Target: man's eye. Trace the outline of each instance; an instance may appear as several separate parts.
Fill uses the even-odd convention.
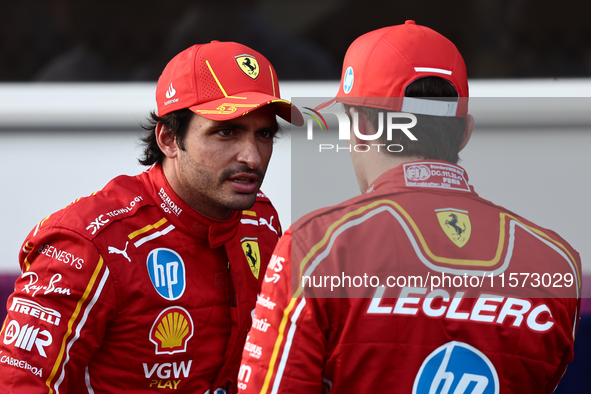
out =
[[[231,136],[232,134],[232,130],[228,129],[223,129],[225,130],[219,130],[217,133],[222,136],[227,137]]]
[[[263,130],[259,132],[259,136],[262,138],[267,139],[271,139],[274,137],[275,133],[272,132],[267,130]]]

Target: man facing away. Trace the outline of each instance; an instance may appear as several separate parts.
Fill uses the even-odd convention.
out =
[[[156,91],[158,114],[152,113],[142,164],[152,166],[136,177],[120,176],[98,191],[43,219],[27,237],[20,253],[21,274],[7,303],[8,315],[0,331],[1,393],[139,393],[166,390],[195,393],[236,391],[235,383],[242,350],[264,271],[281,231],[274,206],[259,189],[271,157],[274,137],[278,130],[276,115],[298,124],[302,115],[289,102],[280,99],[278,80],[272,65],[259,53],[236,42],[214,42],[185,49],[170,61],[159,79]]]
[[[336,99],[351,119],[351,144],[365,145],[350,152],[362,195],[335,206],[313,212],[297,221],[282,237],[269,264],[246,343],[238,382],[240,391],[247,393],[447,393],[552,393],[573,356],[573,345],[580,305],[580,258],[560,236],[478,196],[469,184],[466,171],[457,165],[459,151],[466,146],[473,128],[473,118],[467,114],[468,83],[463,58],[452,43],[435,31],[408,20],[405,24],[372,31],[353,41],[345,57],[341,85]],[[399,131],[388,138],[385,127],[389,114],[403,112],[418,122],[409,131],[416,140]],[[382,134],[369,151],[367,139]],[[390,149],[376,149],[379,144],[395,146]]]

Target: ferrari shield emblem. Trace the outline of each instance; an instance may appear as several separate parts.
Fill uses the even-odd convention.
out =
[[[471,234],[471,223],[467,211],[460,210],[449,208],[444,209],[438,209],[436,214],[440,225],[443,231],[455,245],[461,248],[468,242]]]
[[[235,57],[238,65],[243,72],[248,76],[253,79],[257,78],[259,74],[259,66],[257,60],[253,56],[247,55],[241,55]]]
[[[245,237],[241,241],[242,248],[250,268],[252,272],[256,279],[260,278],[259,277],[260,267],[260,253],[259,246],[257,238]]]

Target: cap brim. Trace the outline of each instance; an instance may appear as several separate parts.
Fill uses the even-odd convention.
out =
[[[304,122],[303,116],[297,107],[290,102],[273,96],[258,92],[243,92],[234,96],[230,96],[200,104],[189,108],[193,112],[208,119],[216,121],[222,121],[234,119],[247,114],[266,105],[273,105],[278,116],[290,123],[296,126],[302,126]]]
[[[328,101],[320,104],[314,108],[314,110],[319,111],[323,109],[325,109],[335,104],[337,99],[335,98],[333,99]]]

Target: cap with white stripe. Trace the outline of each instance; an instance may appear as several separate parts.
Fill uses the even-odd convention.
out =
[[[409,19],[405,24],[387,27],[370,32],[359,37],[350,46],[345,56],[340,87],[335,101],[347,104],[371,107],[389,110],[440,116],[462,117],[467,114],[468,100],[469,93],[465,63],[457,48],[449,39],[429,28],[418,25]],[[452,84],[458,94],[457,101],[404,97],[406,87],[415,80],[430,76],[443,78]]]

